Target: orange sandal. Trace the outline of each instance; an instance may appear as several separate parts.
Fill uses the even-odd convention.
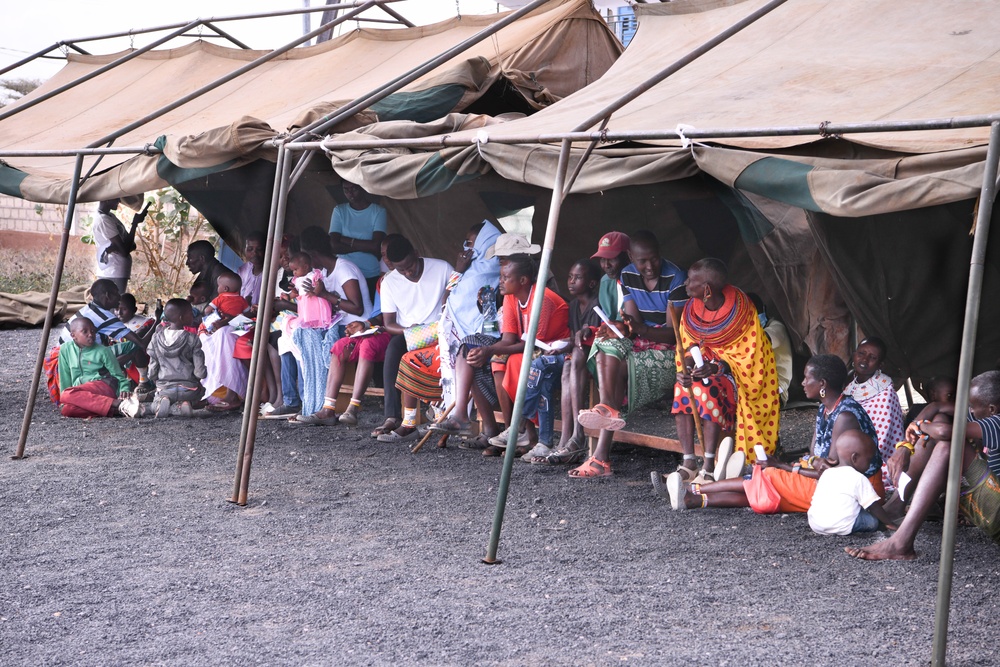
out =
[[[596,430],[603,430],[614,431],[621,430],[626,424],[625,420],[620,417],[619,411],[603,403],[599,403],[589,410],[580,410],[578,417],[579,423],[585,428]]]
[[[611,477],[613,474],[611,469],[610,462],[601,461],[592,456],[578,467],[570,470],[568,473],[569,477],[575,479],[591,479]]]

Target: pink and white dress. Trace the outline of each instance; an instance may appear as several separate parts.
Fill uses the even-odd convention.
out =
[[[844,390],[842,394],[853,397],[862,407],[868,415],[876,429],[878,440],[878,447],[884,463],[894,454],[896,444],[904,440],[904,418],[898,396],[890,378],[879,370],[865,382],[851,381]],[[886,466],[883,464],[883,481],[886,485],[887,492],[891,490],[891,481],[888,477]]]
[[[332,311],[330,303],[324,298],[305,292],[304,287],[307,281],[315,285],[324,279],[321,270],[314,269],[304,276],[293,279],[299,295],[297,302],[297,310],[300,326],[307,328],[313,328],[324,329],[330,326],[332,319]]]

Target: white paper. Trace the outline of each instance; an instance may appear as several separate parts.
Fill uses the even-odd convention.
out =
[[[901,500],[905,501],[906,497],[905,492],[908,486],[912,482],[912,478],[905,472],[901,472],[897,489]]]
[[[690,352],[696,368],[702,368],[704,365],[704,359],[701,351],[699,346],[695,345],[690,348]]]
[[[569,346],[569,342],[565,340],[560,340],[554,341],[550,344],[536,339],[535,346],[543,350],[550,352],[557,352],[564,349]],[[526,333],[521,336],[521,341],[527,341],[527,335]]]
[[[756,461],[766,461],[768,458],[765,450],[763,446],[759,444],[754,445],[754,450],[756,457]]]
[[[239,314],[232,318],[229,323],[229,326],[236,329],[246,328],[253,325],[254,321],[251,319],[241,314]]]
[[[598,306],[594,306],[593,310],[597,314],[604,324],[606,324],[616,335],[620,339],[624,339],[625,337],[608,317],[602,309]]]
[[[375,334],[379,331],[378,327],[372,327],[368,329],[349,335],[349,338],[358,338],[367,336]]]

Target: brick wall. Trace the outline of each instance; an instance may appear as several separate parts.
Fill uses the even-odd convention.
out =
[[[17,231],[61,235],[63,228],[66,204],[40,204],[5,195],[0,195],[0,231]],[[81,232],[80,219],[95,215],[97,203],[81,203],[76,208],[71,233],[78,236]]]

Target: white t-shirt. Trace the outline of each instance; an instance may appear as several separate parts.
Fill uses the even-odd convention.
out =
[[[92,232],[97,250],[97,264],[96,277],[101,278],[130,278],[132,263],[131,255],[123,255],[113,252],[104,253],[111,247],[111,239],[117,236],[121,238],[123,242],[126,240],[128,233],[124,225],[117,217],[110,213],[98,213],[92,226]],[[102,257],[106,258],[104,262],[100,261]]]
[[[850,535],[861,508],[867,508],[879,500],[878,494],[873,487],[869,479],[849,465],[844,464],[824,470],[819,479],[807,514],[810,527],[817,533],[833,535]]]
[[[260,289],[263,278],[263,270],[259,273],[255,275],[253,272],[253,264],[249,261],[242,264],[239,268],[237,272],[242,281],[240,293],[247,301],[251,305],[257,304],[259,300]]]
[[[353,322],[367,320],[371,315],[372,306],[366,280],[364,276],[356,265],[343,257],[338,257],[337,262],[332,272],[328,274],[325,269],[321,270],[325,289],[329,292],[336,292],[343,298],[345,294],[343,285],[352,279],[358,281],[363,303],[363,311],[361,315],[355,315],[344,312],[338,324],[345,325]]]
[[[396,323],[404,328],[438,321],[441,314],[442,298],[449,278],[454,269],[447,261],[430,258],[423,258],[423,270],[418,282],[412,282],[394,270],[384,277],[380,291],[382,313],[396,313]]]

